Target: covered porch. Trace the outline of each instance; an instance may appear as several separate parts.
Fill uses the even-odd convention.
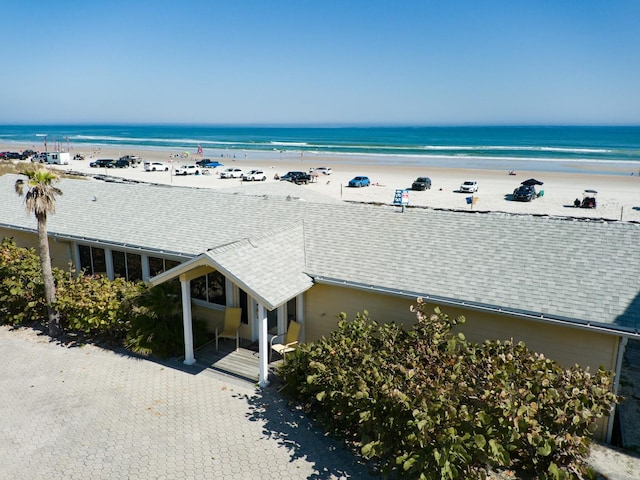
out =
[[[196,361],[199,366],[256,383],[260,381],[259,375],[260,367],[260,358],[258,350],[255,343],[243,338],[240,343],[240,348],[236,350],[234,341],[226,339],[220,343],[218,351],[215,347],[215,342],[211,342],[195,350]],[[271,379],[282,362],[282,358],[275,353],[272,362],[268,362],[267,372],[270,379]]]
[[[252,380],[256,379],[261,387],[267,387],[273,369],[269,363],[270,349],[269,340],[274,332],[281,335],[286,333],[289,319],[294,319],[303,326],[299,341],[304,342],[304,292],[313,285],[312,278],[303,272],[305,266],[302,225],[295,225],[260,237],[248,238],[212,249],[151,279],[151,285],[157,285],[176,278],[180,280],[185,351],[184,363],[188,365],[198,364],[225,371]],[[239,331],[243,347],[235,351],[235,341],[221,341],[219,350],[215,351],[215,341],[194,351],[193,328],[193,308],[195,304],[199,314],[203,311],[202,301],[196,303],[192,297],[191,281],[215,272],[225,286],[217,286],[225,291],[222,304],[211,305],[207,307],[218,327],[227,307],[238,307],[243,309],[243,323]],[[295,311],[291,312],[291,302]]]

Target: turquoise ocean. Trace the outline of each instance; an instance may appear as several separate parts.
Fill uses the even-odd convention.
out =
[[[582,172],[589,173],[627,174],[640,170],[640,126],[614,126],[608,127],[586,126],[510,126],[430,127],[426,126],[358,127],[304,127],[147,125],[0,125],[0,143],[28,145],[43,151],[45,138],[50,146],[57,143],[64,149],[80,150],[96,146],[115,147],[125,152],[128,147],[139,149],[165,149],[171,152],[197,152],[200,146],[205,157],[267,157],[275,160],[303,156],[332,157],[339,156],[349,162],[395,165],[399,164],[463,168]]]

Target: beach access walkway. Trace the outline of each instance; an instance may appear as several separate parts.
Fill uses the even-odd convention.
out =
[[[75,479],[282,479],[370,479],[369,469],[339,443],[316,429],[301,412],[287,403],[274,386],[261,390],[254,385],[197,365],[188,368],[179,361],[160,363],[93,346],[61,346],[36,330],[0,328],[0,480],[22,478]]]

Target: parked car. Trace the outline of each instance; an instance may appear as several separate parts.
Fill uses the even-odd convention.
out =
[[[95,168],[101,167],[108,168],[114,168],[115,166],[115,160],[111,159],[99,159],[92,162],[91,162],[89,166]]]
[[[144,162],[144,170],[147,171],[168,171],[169,167],[164,164],[160,162]]]
[[[32,158],[33,156],[37,154],[38,153],[32,150],[28,149],[23,151],[16,157],[15,158],[19,160],[28,160]],[[8,152],[11,153],[13,152]]]
[[[131,166],[130,162],[128,159],[120,158],[114,163],[114,167],[117,168],[127,168]]]
[[[431,179],[428,177],[418,177],[412,184],[412,190],[423,191],[431,188]]]
[[[17,152],[13,152],[7,151],[8,152],[3,152],[0,154],[0,158],[2,159],[9,160],[14,160],[23,159],[23,157],[21,153]]]
[[[47,154],[45,153],[39,153],[31,157],[31,162],[38,163],[46,163],[47,161]]]
[[[280,177],[280,181],[288,181],[297,184],[308,184],[311,180],[311,176],[305,172],[299,171],[290,171]]]
[[[126,155],[122,157],[120,157],[120,160],[126,160],[130,163],[128,164],[133,167],[141,163],[142,161],[141,157],[137,155]]]
[[[242,175],[242,179],[245,181],[266,181],[266,175],[264,171],[262,170],[252,170]]]
[[[350,180],[347,186],[352,187],[363,187],[370,186],[370,180],[368,177],[364,176],[357,176]]]
[[[207,159],[203,159],[196,162],[196,165],[198,165],[204,168],[214,168],[223,166],[224,165],[216,160]]]
[[[331,175],[332,173],[332,168],[330,167],[316,167],[318,168],[314,168],[310,169],[310,173],[314,173],[327,175]]]
[[[476,181],[466,181],[460,186],[459,191],[465,193],[474,193],[478,191],[478,186]]]
[[[242,169],[238,168],[228,168],[226,169],[220,173],[220,178],[242,178],[243,173]]]
[[[183,175],[200,175],[201,171],[201,167],[197,165],[193,164],[194,165],[182,165],[176,168],[174,173],[176,176]]]
[[[518,201],[528,202],[532,200],[538,196],[533,185],[521,185],[515,189],[512,196],[513,200]]]

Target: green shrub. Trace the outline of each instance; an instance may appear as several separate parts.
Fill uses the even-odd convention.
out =
[[[119,341],[123,339],[132,320],[139,313],[134,307],[135,298],[141,293],[142,286],[118,277],[112,281],[105,277],[77,275],[73,272],[67,273],[57,270],[55,273],[57,289],[57,300],[56,305],[60,315],[63,329],[106,338],[115,341]]]
[[[162,357],[176,356],[184,353],[184,343],[180,289],[178,282],[171,282],[152,288],[142,283],[137,284],[118,279],[112,281],[105,277],[76,275],[74,271],[66,272],[54,267],[53,271],[56,285],[56,306],[59,312],[63,329],[69,332],[81,333],[118,343],[122,342],[134,352],[146,355],[156,355]],[[36,322],[43,323],[48,319],[39,257],[35,250],[18,247],[12,239],[3,239],[0,245],[0,323],[21,324]],[[205,324],[194,320],[194,342],[196,346],[206,343],[208,337]]]
[[[133,351],[142,355],[154,355],[165,358],[184,354],[184,333],[182,321],[182,308],[179,282],[173,281],[153,287],[141,287],[141,294],[135,299],[134,304],[138,309],[137,315],[132,318],[125,340],[126,347]],[[203,344],[208,340],[205,323],[193,319],[193,333],[195,346]]]
[[[556,363],[526,349],[525,345],[508,342],[486,342],[482,344],[467,342],[462,334],[452,335],[451,328],[464,322],[464,317],[450,318],[437,309],[433,315],[426,315],[420,298],[416,310],[418,321],[411,332],[393,324],[379,324],[369,319],[366,312],[348,323],[343,313],[336,332],[313,344],[302,345],[281,368],[286,391],[297,398],[326,428],[359,446],[364,457],[378,459],[386,472],[396,472],[401,478],[484,478],[488,469],[507,468],[540,478],[559,479],[589,474],[585,461],[594,420],[608,413],[616,398],[611,392],[611,374],[600,370],[593,375],[576,367],[564,371]]]
[[[0,244],[0,323],[17,324],[41,321],[47,317],[47,311],[39,256],[35,250],[18,247],[12,239],[3,238]]]

